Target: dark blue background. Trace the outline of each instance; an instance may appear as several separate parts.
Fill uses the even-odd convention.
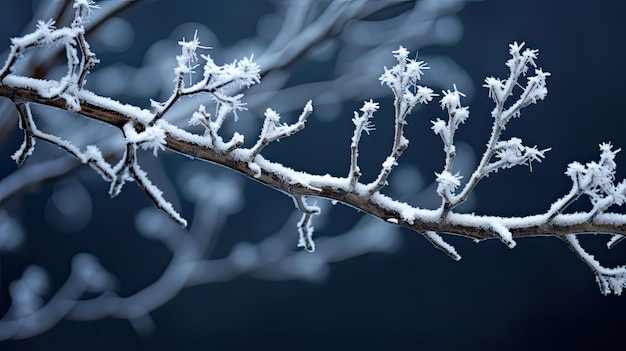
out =
[[[459,262],[451,261],[419,236],[407,231],[403,247],[394,255],[375,254],[333,265],[328,281],[321,286],[300,282],[279,283],[261,282],[248,278],[184,290],[176,299],[154,313],[158,331],[149,338],[137,336],[127,322],[112,320],[89,322],[62,322],[50,331],[32,339],[0,343],[2,350],[35,350],[234,349],[245,348],[299,350],[360,349],[406,350],[421,349],[518,350],[539,349],[603,349],[623,339],[626,297],[601,296],[591,272],[555,238],[522,239],[513,251],[495,240],[476,244],[462,238],[450,238],[464,258]],[[526,168],[507,170],[485,180],[479,187],[475,212],[508,215],[522,215],[545,211],[550,202],[569,191],[569,179],[563,174],[569,162],[597,160],[598,143],[611,140],[618,147],[626,147],[622,110],[626,70],[624,66],[624,4],[618,1],[495,1],[471,2],[460,14],[466,32],[457,46],[424,48],[420,55],[445,54],[455,59],[474,79],[475,89],[469,122],[459,131],[459,138],[470,143],[478,153],[488,137],[492,104],[481,87],[483,76],[504,76],[509,43],[516,40],[540,50],[539,65],[552,74],[548,82],[548,99],[523,111],[522,119],[511,122],[506,133],[523,138],[527,145],[552,148],[544,163],[534,165],[532,174]],[[253,22],[239,17],[235,24],[229,19],[242,8],[229,1],[214,2],[202,11],[200,3],[181,9],[176,1],[151,1],[129,11],[126,16],[135,24],[137,43],[124,57],[114,55],[102,58],[140,63],[142,53],[150,43],[168,35],[179,22],[192,19],[208,23],[224,44],[254,34]],[[8,46],[7,37],[18,35],[29,17],[28,6],[14,4],[0,17],[1,40]],[[44,245],[28,252],[71,251],[73,246],[62,237],[43,236]],[[140,193],[131,193],[119,199],[97,201],[96,209],[117,216],[122,204]],[[23,202],[37,214],[49,189],[40,189],[41,195],[28,195]],[[129,222],[108,223],[107,231],[121,238]],[[309,123],[306,134],[330,133],[326,124]],[[606,258],[608,262],[625,263],[625,250],[619,248]],[[417,163],[421,155],[413,143],[404,156]],[[251,182],[246,190],[267,197],[269,191]],[[410,128],[429,129],[429,117],[411,123]],[[261,5],[238,14],[256,19],[255,11],[269,10]],[[277,207],[290,208],[290,199],[274,196]],[[5,161],[14,150],[2,150],[2,167],[14,167]],[[440,146],[432,135],[432,155],[439,158]],[[433,106],[420,112],[437,116],[438,108]],[[281,143],[283,158],[292,144]],[[603,242],[590,242],[593,248],[602,251]],[[345,115],[349,117],[356,104],[345,107]],[[28,218],[31,229],[36,230],[36,218]],[[246,222],[244,214],[232,222]],[[132,237],[124,244],[133,247]],[[619,153],[618,164],[626,162]]]

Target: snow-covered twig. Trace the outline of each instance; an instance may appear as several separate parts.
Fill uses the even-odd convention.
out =
[[[251,148],[250,159],[253,160],[269,143],[291,135],[294,133],[304,129],[306,120],[313,110],[312,103],[310,99],[306,104],[298,119],[298,121],[290,125],[280,123],[280,115],[275,111],[269,108],[265,112],[265,119],[257,143]]]
[[[316,205],[311,206],[306,203],[306,199],[303,196],[293,197],[297,208],[302,212],[302,217],[298,225],[298,230],[300,234],[300,238],[298,242],[298,247],[304,247],[307,251],[311,252],[315,251],[315,244],[312,238],[314,229],[312,225],[312,216],[320,214],[320,208]]]
[[[354,115],[352,120],[355,125],[355,128],[350,148],[351,156],[350,170],[348,175],[349,183],[349,188],[353,191],[361,175],[360,169],[358,165],[358,146],[363,132],[369,133],[375,129],[370,120],[378,109],[379,105],[371,100],[365,102],[361,109],[361,116],[355,110]]]
[[[594,256],[588,253],[580,244],[575,234],[566,234],[563,239],[571,250],[591,269],[595,276],[601,292],[605,295],[613,293],[620,295],[626,287],[626,266],[620,266],[613,268],[607,268],[603,266],[596,260]]]
[[[16,106],[20,120],[20,126],[24,131],[24,141],[21,146],[12,157],[15,162],[20,165],[31,155],[34,149],[36,139],[44,140],[66,151],[80,161],[81,163],[90,165],[105,181],[111,181],[114,177],[114,172],[112,168],[104,159],[99,149],[95,146],[91,145],[87,146],[86,151],[83,152],[69,141],[53,135],[42,132],[36,127],[29,104],[27,103],[17,103]]]
[[[621,206],[626,200],[626,179],[616,184],[615,183],[615,170],[617,165],[614,160],[615,156],[620,150],[613,150],[611,143],[602,143],[600,146],[600,162],[589,162],[585,166],[576,161],[569,164],[566,173],[572,181],[572,187],[569,193],[565,196],[552,204],[548,213],[548,221],[553,221],[558,214],[562,213],[575,201],[581,196],[585,195],[589,196],[592,205],[592,209],[583,215],[590,220],[605,212],[610,206],[614,205]]]
[[[381,83],[386,85],[392,90],[394,97],[395,119],[395,127],[394,140],[391,153],[382,164],[382,168],[379,175],[375,181],[368,185],[368,193],[371,195],[383,188],[387,183],[387,179],[393,168],[397,165],[397,161],[407,147],[409,143],[408,139],[404,135],[404,126],[407,124],[406,119],[413,109],[418,103],[425,104],[431,101],[435,95],[432,89],[417,84],[428,67],[424,61],[418,61],[415,59],[409,59],[409,51],[405,48],[401,46],[398,50],[393,51],[394,56],[399,62],[390,69],[384,68],[384,72],[379,79]]]
[[[504,80],[492,77],[486,78],[483,86],[489,89],[489,95],[494,101],[496,105],[491,114],[494,119],[491,135],[479,164],[460,193],[456,194],[450,186],[444,186],[441,195],[443,199],[442,206],[442,216],[445,217],[451,210],[465,201],[481,179],[498,170],[512,167],[523,164],[529,165],[533,161],[540,162],[544,155],[549,149],[539,150],[535,147],[531,148],[521,144],[521,139],[513,138],[508,141],[500,140],[501,134],[512,117],[520,117],[522,108],[544,99],[547,94],[546,79],[550,74],[536,67],[535,61],[538,55],[538,50],[529,49],[522,50],[525,44],[515,42],[509,46],[511,58],[505,63],[509,68],[509,76]],[[433,131],[441,136],[444,142],[444,148],[447,156],[443,174],[450,174],[454,148],[452,141],[456,128],[470,115],[466,108],[461,106],[460,97],[464,95],[457,91],[455,86],[455,91],[446,91],[440,105],[448,110],[450,119],[447,124],[440,120],[433,122]],[[505,105],[516,86],[522,86],[523,90],[518,99],[508,107]],[[535,75],[527,78],[527,83],[524,87],[518,83],[520,78],[528,73],[529,65],[535,67]],[[492,161],[495,156],[498,160]],[[441,180],[450,179],[446,177]]]
[[[446,242],[440,235],[435,232],[431,231],[426,231],[423,236],[428,240],[437,248],[443,251],[449,256],[456,261],[460,261],[461,257],[453,246]]]

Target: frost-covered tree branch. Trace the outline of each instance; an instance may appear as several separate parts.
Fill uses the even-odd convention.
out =
[[[454,135],[458,128],[469,116],[469,109],[461,105],[463,94],[456,89],[443,91],[439,105],[448,112],[448,121],[437,119],[431,129],[442,138],[446,156],[443,170],[437,174],[437,192],[443,200],[439,209],[423,209],[393,199],[381,193],[391,172],[408,145],[403,129],[415,105],[427,103],[436,96],[430,88],[417,84],[427,67],[424,62],[409,58],[409,53],[403,46],[393,52],[397,62],[391,69],[385,68],[380,81],[389,87],[394,95],[395,133],[390,155],[383,161],[379,176],[370,184],[360,183],[357,155],[361,133],[373,130],[371,120],[378,109],[378,104],[370,100],[354,115],[355,131],[349,152],[351,161],[348,177],[312,174],[295,170],[264,157],[261,152],[267,144],[303,129],[306,119],[314,111],[311,102],[306,103],[302,113],[294,124],[280,124],[277,111],[268,108],[258,140],[251,148],[244,147],[243,136],[237,133],[226,143],[220,135],[220,127],[226,117],[244,109],[243,94],[229,94],[229,87],[248,87],[260,81],[260,67],[250,57],[219,66],[209,55],[200,55],[203,61],[203,77],[196,82],[185,79],[200,65],[197,51],[205,49],[195,34],[191,41],[180,41],[181,50],[174,72],[176,78],[172,95],[164,103],[152,102],[152,111],[128,105],[83,89],[85,78],[97,62],[84,36],[84,23],[95,6],[90,1],[75,1],[75,18],[69,27],[56,28],[52,22],[40,22],[34,32],[12,40],[11,52],[0,73],[0,94],[15,102],[25,140],[13,157],[19,165],[33,153],[36,138],[54,144],[97,170],[105,181],[111,182],[111,195],[115,196],[127,180],[136,181],[159,209],[183,226],[187,223],[140,167],[136,155],[138,146],[152,150],[156,157],[159,151],[167,149],[198,159],[222,165],[293,197],[303,216],[300,223],[301,245],[313,252],[311,216],[320,210],[306,203],[305,197],[317,197],[342,202],[395,225],[406,227],[423,234],[437,246],[457,259],[459,254],[436,233],[454,234],[476,239],[498,238],[511,248],[515,246],[515,238],[539,235],[553,235],[563,238],[582,260],[591,266],[600,283],[611,277],[611,283],[602,283],[602,291],[620,293],[626,281],[621,273],[604,269],[573,239],[572,234],[592,232],[611,233],[616,236],[610,243],[615,244],[626,232],[626,215],[606,212],[609,206],[623,204],[626,182],[614,183],[614,152],[610,144],[601,144],[601,161],[586,164],[572,163],[567,172],[573,181],[572,192],[554,203],[545,213],[522,217],[505,217],[459,213],[453,210],[466,200],[481,179],[499,170],[542,160],[546,151],[523,145],[520,138],[501,139],[502,132],[510,119],[521,116],[521,109],[545,98],[547,73],[536,66],[537,50],[524,49],[524,44],[510,44],[509,74],[505,79],[490,77],[484,80],[494,104],[492,133],[479,164],[458,193],[463,175],[451,173],[455,155]],[[57,107],[116,126],[123,134],[126,146],[122,157],[116,165],[107,163],[94,145],[83,151],[61,138],[39,131],[29,107],[33,103]],[[43,45],[64,45],[67,56],[67,74],[59,80],[44,80],[16,75],[13,68],[23,51]],[[214,120],[202,104],[188,121],[205,126],[205,133],[200,135],[167,122],[167,112],[183,95],[208,94],[218,103]],[[563,213],[567,206],[584,194],[590,197],[593,209],[585,213]],[[507,100],[517,95],[509,105]]]
[[[0,105],[0,140],[7,144],[18,123],[24,120],[25,149],[16,153],[29,160],[0,181],[0,253],[3,259],[2,279],[14,279],[7,295],[12,306],[0,320],[0,340],[31,337],[44,332],[63,319],[92,320],[110,317],[125,319],[139,332],[150,331],[152,311],[175,298],[186,287],[223,282],[244,274],[263,280],[301,280],[319,282],[326,278],[329,264],[372,252],[394,252],[399,246],[399,227],[390,227],[373,217],[365,217],[352,228],[332,237],[324,236],[323,220],[316,223],[316,241],[312,241],[314,215],[323,210],[325,219],[331,216],[334,208],[312,198],[291,196],[302,203],[278,233],[268,236],[259,242],[245,240],[235,245],[226,258],[213,258],[216,245],[230,234],[230,229],[220,225],[237,209],[243,184],[223,181],[202,171],[187,172],[187,168],[198,164],[191,159],[180,158],[179,183],[173,193],[163,173],[164,157],[141,159],[141,148],[157,152],[162,150],[162,133],[148,124],[148,129],[112,115],[117,130],[73,116],[70,121],[65,121],[67,107],[59,100],[58,108],[42,108],[42,104],[4,100]],[[88,89],[96,88],[100,96],[125,100],[133,97],[151,108],[153,125],[166,116],[168,123],[206,133],[214,146],[231,151],[243,146],[243,133],[231,132],[233,111],[244,115],[236,125],[238,131],[248,132],[256,117],[266,117],[265,131],[250,133],[259,136],[255,144],[259,153],[271,142],[301,130],[313,104],[295,105],[300,101],[289,96],[300,90],[316,100],[316,107],[340,103],[378,85],[361,85],[358,80],[377,74],[367,68],[374,62],[381,62],[383,52],[401,42],[414,48],[432,44],[449,44],[459,37],[441,31],[440,22],[459,22],[452,15],[463,7],[464,0],[446,2],[430,1],[417,2],[408,8],[405,1],[363,2],[301,1],[276,3],[271,23],[279,25],[281,36],[272,36],[260,18],[258,34],[230,47],[222,47],[211,38],[211,30],[197,23],[180,36],[154,43],[147,53],[162,49],[165,41],[174,44],[137,69],[120,62],[102,62],[93,70],[80,70],[83,49],[74,45],[73,73],[82,72]],[[110,183],[109,194],[117,195],[126,181],[135,180],[156,203],[171,202],[170,215],[176,216],[181,199],[193,207],[189,227],[182,229],[183,217],[174,222],[149,210],[124,209],[135,221],[136,232],[149,240],[155,240],[172,253],[171,261],[156,281],[126,293],[128,286],[119,284],[125,273],[108,270],[107,254],[77,253],[72,260],[72,270],[60,288],[53,291],[47,281],[59,278],[45,266],[12,264],[12,259],[37,244],[37,239],[19,218],[31,215],[19,208],[20,198],[44,182],[57,182],[49,201],[59,214],[45,213],[47,222],[61,231],[72,232],[84,225],[83,211],[90,211],[90,200],[78,197],[82,182],[73,178],[81,163],[90,165],[102,179]],[[213,60],[231,62],[233,57],[244,56],[259,62],[265,85],[257,89],[235,84],[219,87],[229,94],[222,94],[216,89],[194,90],[204,76],[202,66],[209,52],[199,42],[198,37],[208,38]],[[47,80],[58,80],[59,75],[69,77],[68,46],[51,43],[21,51],[12,67],[12,75]],[[99,11],[87,12],[90,18],[82,20],[84,35],[101,55],[106,36],[124,42],[117,28],[124,28],[124,21],[112,16],[142,1],[101,2]],[[340,56],[355,55],[363,59],[345,67],[337,66],[336,80],[322,81],[286,88],[286,79],[296,72],[291,66],[296,62],[312,58],[319,60],[334,52]],[[49,29],[72,27],[77,9],[69,1],[40,3],[34,18],[52,18]],[[27,153],[37,139],[62,147],[65,153],[43,150],[39,143],[36,153]],[[297,123],[281,123],[278,111],[287,116],[295,109],[303,109]],[[348,88],[326,102],[319,96],[333,92],[338,81]],[[296,249],[299,240],[294,229],[300,229],[301,246],[318,247],[315,256]],[[358,40],[363,31],[387,34],[364,43]],[[444,66],[450,74],[465,74],[449,60]],[[115,78],[123,70],[125,84],[120,91]],[[124,240],[134,240],[133,228],[124,228]],[[197,46],[198,55],[186,55],[184,47]],[[233,105],[244,90],[246,106]],[[385,19],[372,21],[363,18],[381,13]],[[183,66],[174,74],[175,84],[171,84],[173,67],[182,62]],[[274,96],[270,105],[274,109],[266,109],[267,96]],[[115,253],[116,260],[135,260]],[[380,88],[372,97],[384,95],[385,89]],[[111,220],[109,212],[94,213]],[[191,275],[184,273],[191,267],[198,267]],[[70,195],[71,203],[57,201]],[[151,260],[142,250],[141,261]],[[231,110],[233,106],[249,108],[250,113],[238,108]],[[410,38],[400,35],[408,30],[412,33]],[[32,32],[33,22],[22,33]],[[423,190],[418,197],[431,197]],[[55,255],[55,260],[65,262],[64,258]],[[326,111],[316,115],[334,116]],[[90,2],[80,2],[86,10]],[[91,180],[90,172],[80,172]],[[73,78],[65,81],[70,89]],[[446,80],[440,75],[439,85]],[[402,11],[393,11],[398,4]],[[221,137],[232,133],[231,139]]]
[[[455,0],[443,2],[427,0],[416,3],[406,11],[380,21],[363,20],[369,16],[377,16],[396,7],[406,5],[405,1],[361,2],[345,2],[337,5],[330,1],[276,2],[276,13],[259,19],[259,35],[227,48],[221,48],[212,53],[230,58],[261,51],[255,56],[260,63],[261,73],[266,79],[261,89],[251,89],[247,94],[247,107],[265,110],[268,97],[272,97],[272,105],[284,112],[298,110],[293,94],[315,97],[316,105],[324,107],[323,116],[334,116],[335,106],[348,99],[361,99],[361,94],[378,96],[386,94],[385,90],[374,85],[363,84],[365,77],[375,79],[376,73],[370,68],[374,62],[381,62],[386,55],[386,47],[411,42],[413,47],[434,44],[449,44],[458,39],[458,31],[442,30],[444,22],[454,27],[459,25],[452,15],[463,7],[465,0]],[[119,62],[92,72],[90,81],[110,96],[137,96],[145,101],[156,90],[170,96],[171,64],[167,61],[179,51],[161,42],[155,42],[149,51],[160,52],[157,60],[148,60],[144,66],[135,69]],[[286,82],[293,73],[289,66],[310,54],[316,60],[328,57],[333,51],[351,63],[345,66],[340,59],[337,63],[337,76],[335,80],[312,82],[287,88]],[[52,46],[42,50],[28,50],[20,62],[21,75],[41,78],[57,64],[64,47]],[[0,184],[0,204],[49,178],[32,167],[36,164],[31,163],[12,174],[10,185]],[[112,16],[142,1],[101,3],[102,9],[93,13],[89,22],[84,24],[86,35],[103,29]],[[110,146],[113,133],[87,124],[81,127],[81,143],[85,145],[98,141],[107,144],[102,151],[105,158],[113,157],[115,148]],[[72,2],[43,3],[36,15],[40,18],[52,17],[56,23],[71,14],[71,6],[63,6]],[[450,60],[442,60],[436,57],[440,67],[446,70],[446,75],[431,76],[431,80],[437,84],[447,84],[453,76],[456,80],[468,81],[467,75]],[[185,123],[198,106],[188,101],[178,101],[176,109],[169,111],[169,121],[175,124]],[[62,158],[48,162],[54,165],[55,178],[60,178],[79,166]],[[7,134],[16,118],[0,119],[0,135]],[[66,126],[53,117],[45,122],[54,132]],[[115,80],[122,73],[126,81],[135,83],[120,86]],[[364,42],[359,33],[375,33]],[[137,85],[149,76],[153,83]],[[207,28],[200,28],[211,37],[213,33]],[[346,89],[336,90],[337,83]],[[240,123],[239,128],[244,128],[248,123]],[[191,32],[199,27],[196,22]],[[209,98],[205,105],[213,103]]]
[[[94,170],[109,186],[110,197],[120,194],[126,182],[134,181],[158,209],[169,217],[169,222],[149,209],[138,215],[142,235],[160,242],[172,252],[172,259],[158,280],[128,297],[115,293],[115,277],[102,268],[94,256],[79,253],[73,260],[71,273],[65,284],[45,303],[41,297],[47,286],[45,273],[34,265],[9,287],[14,304],[0,321],[0,339],[29,337],[43,332],[62,319],[90,320],[109,317],[128,319],[139,332],[152,328],[150,313],[186,287],[227,280],[243,274],[279,280],[316,278],[326,264],[372,251],[384,251],[395,244],[396,230],[403,226],[417,232],[456,261],[462,258],[456,248],[444,239],[447,234],[479,240],[496,238],[512,249],[517,238],[548,235],[558,237],[592,270],[603,294],[620,294],[626,286],[626,266],[606,268],[579,243],[578,234],[597,233],[611,235],[606,247],[615,247],[626,236],[626,215],[608,211],[626,200],[626,181],[615,181],[615,150],[611,143],[600,143],[600,160],[586,163],[572,162],[565,172],[572,182],[571,190],[540,213],[519,217],[457,212],[460,205],[466,202],[481,180],[502,170],[543,161],[549,148],[527,147],[518,136],[503,140],[503,132],[513,118],[521,117],[521,109],[546,98],[549,73],[537,67],[538,52],[516,42],[509,46],[508,75],[504,78],[487,77],[484,86],[494,103],[492,132],[476,169],[466,174],[453,172],[457,152],[456,133],[469,119],[469,108],[461,103],[465,95],[454,85],[438,94],[421,81],[429,66],[403,46],[388,52],[392,68],[382,67],[379,82],[393,94],[393,116],[382,116],[380,103],[367,96],[361,108],[352,115],[354,126],[350,147],[334,156],[348,160],[347,176],[303,172],[265,156],[266,146],[304,130],[306,120],[315,116],[315,100],[300,101],[300,114],[291,122],[283,122],[279,108],[266,107],[256,139],[247,144],[243,133],[226,131],[225,125],[249,107],[243,93],[257,84],[273,69],[284,67],[326,34],[335,32],[351,18],[360,18],[380,9],[364,1],[355,7],[348,2],[333,3],[316,20],[317,31],[292,31],[314,2],[302,2],[292,7],[279,34],[258,62],[252,53],[223,65],[213,58],[197,33],[178,42],[180,52],[173,59],[173,83],[165,99],[146,101],[149,109],[125,103],[85,88],[85,83],[99,62],[86,37],[90,16],[97,16],[97,8],[90,0],[75,0],[73,18],[68,26],[57,27],[54,21],[39,21],[34,31],[12,40],[9,54],[0,72],[0,95],[13,102],[24,141],[11,158],[20,166],[40,167],[37,177],[55,177],[75,167],[70,163],[32,160],[37,140],[52,144]],[[189,175],[189,183],[200,182],[203,186],[193,187],[197,212],[192,217],[184,211],[156,185],[138,157],[141,149],[150,151],[155,158],[168,151],[225,167],[293,198],[296,213],[284,228],[257,244],[238,243],[225,258],[215,259],[206,256],[224,219],[233,212],[221,202],[220,192],[197,194],[208,183],[197,174]],[[383,193],[410,142],[404,134],[408,119],[413,118],[418,104],[427,104],[437,97],[448,118],[432,120],[432,131],[442,139],[444,155],[443,170],[434,174],[441,206],[427,210]],[[117,128],[121,142],[104,150],[94,144],[79,145],[43,127],[50,117],[32,108],[37,105],[48,106],[92,119]],[[339,202],[370,214],[360,224],[338,237],[313,239],[315,219],[330,210],[318,202],[324,199]],[[375,129],[373,122],[393,124],[394,132],[388,156],[380,162],[379,174],[370,183],[362,182],[358,148]],[[27,53],[49,46],[65,52],[66,66],[60,79],[45,79],[16,68]],[[585,212],[568,212],[569,207],[588,196],[592,208]],[[190,96],[205,98],[216,106],[214,112],[203,103],[182,100]],[[310,255],[316,248],[341,246],[343,250],[320,250]],[[231,184],[223,185],[221,191],[238,188]],[[290,252],[294,246],[303,247],[306,251]],[[85,294],[97,294],[95,298],[84,299]],[[187,218],[194,218],[188,229]],[[187,124],[179,123],[183,115]]]

